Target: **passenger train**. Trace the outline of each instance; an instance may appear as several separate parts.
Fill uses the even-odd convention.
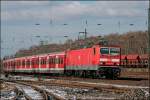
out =
[[[7,59],[3,60],[3,65],[5,73],[17,73],[36,74],[46,74],[50,75],[54,74],[73,76],[78,76],[85,77],[89,76],[94,78],[97,77],[115,78],[119,77],[121,71],[120,67],[121,61],[121,48],[118,46],[109,46],[95,45],[93,46],[88,48],[84,48],[75,50],[68,50],[61,52],[56,52],[44,54],[28,56],[16,58]]]

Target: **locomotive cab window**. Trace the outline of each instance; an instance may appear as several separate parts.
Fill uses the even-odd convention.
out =
[[[120,49],[118,48],[110,48],[110,54],[113,55],[119,55],[120,53]]]
[[[109,48],[101,48],[100,51],[101,54],[109,54]]]

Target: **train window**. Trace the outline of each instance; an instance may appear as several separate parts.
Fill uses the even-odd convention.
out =
[[[15,62],[15,66],[17,66],[17,62]]]
[[[61,58],[56,58],[57,65],[58,63],[59,65],[60,59]]]
[[[51,58],[49,58],[49,64],[51,64]]]
[[[16,66],[16,63],[14,61],[14,66]]]
[[[63,58],[61,58],[61,64],[63,64]]]
[[[11,62],[11,66],[13,66],[13,62]]]
[[[30,65],[30,61],[28,59],[27,64],[29,67]]]
[[[46,64],[46,59],[43,59],[43,64]]]
[[[19,67],[19,60],[17,64],[18,64]]]
[[[59,58],[55,58],[55,64],[58,64],[59,62]]]
[[[94,47],[93,50],[94,56],[96,53],[96,49]]]
[[[63,64],[62,60],[64,59],[60,58],[60,63],[58,64]]]
[[[50,64],[52,64],[52,58],[50,58]]]
[[[32,66],[34,66],[34,60],[32,60]]]
[[[14,66],[14,62],[10,63],[13,65],[11,66]]]
[[[110,48],[110,54],[113,55],[119,55],[120,53],[120,48]]]
[[[55,64],[55,58],[53,58],[53,64]]]
[[[43,64],[41,65],[46,64],[46,59],[41,59],[41,64]]]
[[[49,58],[49,64],[52,64],[52,58]]]
[[[22,66],[25,66],[25,61],[22,61]]]
[[[19,62],[19,66],[21,66],[21,62],[19,60],[18,64]]]
[[[39,65],[39,59],[36,59],[35,64],[38,65]]]
[[[59,58],[59,64],[61,64],[61,58]]]
[[[42,58],[40,64],[42,65],[43,64],[43,60]]]
[[[100,51],[101,54],[109,54],[109,48],[101,48]]]
[[[51,60],[52,62],[51,63],[53,64],[53,57]]]
[[[50,58],[50,64],[52,64],[52,58]]]

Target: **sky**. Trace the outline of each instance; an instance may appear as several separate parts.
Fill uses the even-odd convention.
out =
[[[49,43],[64,43],[65,40],[70,39],[77,39],[79,33],[87,29],[88,36],[92,36],[105,35],[112,33],[117,33],[122,34],[126,32],[133,31],[143,31],[147,30],[148,20],[148,1],[1,1],[1,56],[3,57],[8,55],[12,55],[20,49],[27,49],[33,45],[38,45],[40,41],[46,41]],[[67,38],[63,37],[67,34]],[[100,23],[102,25],[96,25]],[[129,25],[133,23],[135,25]]]

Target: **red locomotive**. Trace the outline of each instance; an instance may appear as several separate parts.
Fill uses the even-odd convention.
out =
[[[81,76],[87,76],[87,75],[95,77],[104,76],[114,78],[119,76],[120,72],[119,66],[120,64],[120,48],[115,46],[108,47],[96,45],[91,48],[87,48],[76,50],[67,51],[66,56],[66,68],[65,66],[66,73],[71,74],[73,74]]]
[[[30,56],[17,58],[9,59],[3,61],[4,71],[7,73],[41,73],[46,74],[44,73],[51,74],[61,74],[70,75],[81,76],[85,77],[88,76],[95,77],[99,77],[104,76],[108,78],[116,78],[120,75],[120,71],[121,71],[119,66],[120,66],[121,57],[120,52],[120,47],[116,46],[106,46],[96,45],[94,46],[89,48],[85,48],[76,50],[68,50],[63,52],[51,53]]]

